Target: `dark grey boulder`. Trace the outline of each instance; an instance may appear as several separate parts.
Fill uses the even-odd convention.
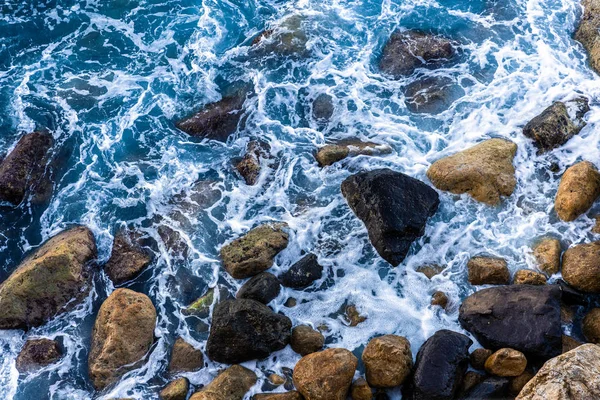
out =
[[[284,286],[299,289],[310,286],[314,281],[319,279],[322,277],[323,267],[318,262],[317,256],[315,254],[309,253],[290,267],[287,271],[280,276],[280,280]]]
[[[223,363],[234,364],[256,359],[261,359],[266,357],[271,353],[282,349],[290,342],[292,325],[290,319],[283,315],[274,313],[270,308],[259,302],[248,299],[237,299],[235,300],[226,300],[216,305],[213,311],[211,326],[206,348],[208,356],[211,360]]]
[[[133,279],[152,263],[152,255],[150,251],[142,247],[139,242],[142,235],[138,232],[122,228],[116,232],[110,257],[104,267],[104,270],[115,285],[119,285]]]
[[[459,310],[459,321],[464,328],[473,334],[483,346],[492,350],[497,350],[501,348],[511,348],[522,352],[526,355],[544,359],[548,359],[561,354],[562,336],[560,313],[561,291],[559,285],[510,285],[484,289],[473,294],[464,300]]]
[[[44,338],[32,339],[26,341],[16,360],[16,368],[21,373],[33,371],[51,364],[59,360],[62,356],[62,351],[57,341]]]
[[[334,111],[333,99],[329,94],[323,93],[316,97],[312,104],[312,112],[313,118],[319,121],[326,121],[330,119],[333,115]]]
[[[240,289],[235,297],[254,300],[264,304],[268,303],[280,294],[281,285],[277,277],[268,272],[263,272],[249,279]]]
[[[512,398],[508,392],[510,384],[510,380],[502,377],[489,377],[476,385],[463,396],[459,398],[462,400],[479,400],[483,399],[490,400],[507,400]]]
[[[417,113],[438,114],[449,108],[455,100],[464,95],[464,91],[453,79],[446,77],[433,76],[420,79],[413,82],[406,86],[404,93],[406,106],[410,112]]]
[[[384,259],[394,266],[403,261],[407,254],[413,241],[423,235],[427,220],[436,212],[439,204],[439,197],[437,192],[425,183],[404,174],[387,169],[379,169],[371,171],[358,173],[347,178],[341,185],[341,190],[352,210],[366,225],[370,240],[377,251]]]

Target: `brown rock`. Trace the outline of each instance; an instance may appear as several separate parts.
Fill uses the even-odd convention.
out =
[[[319,149],[316,155],[317,162],[321,167],[331,165],[348,157],[352,157],[360,155],[372,156],[377,155],[388,154],[392,151],[391,147],[385,144],[370,142],[363,142],[357,139],[348,139],[333,144],[329,144]]]
[[[91,346],[89,356],[89,376],[95,388],[100,390],[115,382],[127,372],[138,367],[140,362],[147,353],[154,340],[154,332],[156,320],[156,311],[151,301],[146,295],[122,288],[114,291],[103,303],[97,316],[92,333]]]
[[[527,365],[527,360],[524,354],[516,350],[508,348],[503,348],[492,354],[485,362],[485,370],[489,373],[493,375],[505,377],[513,377],[521,375],[524,372]]]
[[[577,245],[568,249],[564,253],[562,263],[562,275],[564,280],[570,285],[576,289],[586,292],[593,293],[600,293],[600,241],[590,243]]]
[[[546,277],[541,273],[531,270],[522,269],[517,271],[514,275],[513,280],[513,284],[523,284],[538,285],[542,285],[546,284]]]
[[[202,351],[193,347],[193,346],[180,337],[176,339],[176,340],[173,346],[171,357],[168,368],[170,373],[189,372],[195,371],[201,369],[204,365],[204,361]]]
[[[16,368],[21,373],[33,371],[51,364],[59,360],[62,356],[62,352],[58,343],[54,340],[40,338],[42,339],[33,339],[27,340],[16,359]]]
[[[490,205],[499,204],[501,196],[510,196],[513,192],[516,185],[515,171],[512,162],[517,150],[516,144],[510,141],[501,139],[489,139],[463,151],[441,159],[433,163],[427,171],[427,176],[438,189],[448,191],[457,194],[468,193],[476,200]]]
[[[533,372],[526,370],[522,374],[511,379],[509,387],[509,393],[514,396],[518,395],[523,388],[534,376]]]
[[[296,365],[293,372],[293,382],[298,391],[304,396],[305,400],[345,400],[353,378],[358,362],[357,358],[348,350],[339,348],[333,348],[319,352],[310,354],[302,358]]]
[[[554,238],[544,238],[537,244],[535,246],[533,250],[539,269],[548,275],[552,275],[558,272],[560,268],[561,246],[559,240]]]
[[[240,162],[236,164],[236,169],[244,179],[247,185],[255,185],[259,177],[261,169],[261,160],[265,160],[270,158],[270,146],[268,143],[259,141],[252,141],[248,144],[246,153]]]
[[[485,363],[488,358],[493,354],[493,351],[483,348],[479,348],[475,350],[470,354],[470,362],[474,369],[485,370]]]
[[[362,355],[362,360],[365,365],[366,374],[366,378],[369,384],[374,387],[390,388],[401,385],[409,375],[412,367],[412,355],[409,342],[406,338],[395,335],[385,335],[371,339],[365,348]]]
[[[586,339],[591,343],[600,344],[600,308],[592,308],[586,315],[583,320],[582,325],[584,334]]]
[[[274,373],[270,375],[269,375],[268,379],[271,384],[275,386],[279,386],[283,385],[286,381],[286,379],[282,376]]]
[[[160,400],[186,400],[187,394],[189,390],[189,382],[187,378],[179,378],[169,383],[159,394]]]
[[[468,271],[468,279],[470,283],[474,285],[495,284],[508,284],[510,280],[510,274],[505,260],[501,258],[489,257],[473,257],[469,260],[467,265]]]
[[[555,201],[555,209],[560,219],[564,221],[572,221],[588,210],[600,194],[600,174],[595,166],[591,163],[587,161],[582,161],[568,168],[563,175],[558,190]]]
[[[592,233],[599,234],[600,234],[600,215],[599,215],[595,217],[594,216],[595,222],[595,223],[592,229]]]
[[[564,335],[562,337],[562,353],[565,353],[574,349],[585,343],[583,343],[577,340],[570,336]]]
[[[462,398],[462,396],[470,391],[474,387],[485,380],[486,375],[473,371],[467,371],[464,376],[461,386],[459,390],[459,394],[458,398]]]
[[[345,311],[344,317],[349,326],[354,327],[363,322],[368,318],[360,314],[356,307],[356,306],[351,304],[351,305],[346,306]]]
[[[443,272],[444,268],[443,266],[432,264],[427,264],[429,265],[424,265],[420,266],[415,269],[417,273],[418,272],[423,273],[428,279],[432,279],[434,276],[439,274]]]
[[[103,268],[114,284],[118,285],[128,281],[136,277],[144,269],[151,264],[152,260],[151,254],[140,246],[136,241],[142,236],[138,233],[123,229],[116,233],[110,258]]]
[[[580,24],[575,34],[575,39],[582,43],[589,54],[589,59],[591,67],[598,72],[600,72],[600,42],[599,38],[600,20],[600,2],[597,0],[583,0],[581,3],[584,9],[583,15],[581,19]]]
[[[302,396],[299,392],[295,391],[290,391],[283,393],[267,393],[257,394],[252,397],[252,400],[303,400]]]
[[[257,381],[256,374],[252,371],[239,365],[233,365],[222,372],[210,383],[199,391],[195,393],[191,396],[190,400],[243,400],[244,396]]]
[[[448,299],[447,295],[443,292],[439,291],[437,291],[432,295],[431,304],[433,306],[439,305],[441,308],[446,309],[446,308],[448,304]]]
[[[303,356],[319,351],[323,348],[324,342],[324,336],[320,332],[315,330],[308,326],[297,326],[292,330],[291,345],[292,349],[297,353]]]
[[[367,382],[364,378],[359,378],[352,383],[350,392],[352,400],[372,400],[373,396],[371,388]]]

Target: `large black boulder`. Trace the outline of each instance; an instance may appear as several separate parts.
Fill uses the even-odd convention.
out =
[[[439,204],[439,197],[436,191],[424,183],[407,175],[387,169],[379,169],[371,171],[358,173],[347,178],[341,185],[342,192],[353,211],[366,225],[371,242],[380,255],[393,266],[397,266],[406,256],[413,241],[423,235],[426,223],[429,217],[435,213]]]
[[[279,295],[281,289],[281,285],[277,277],[268,272],[263,272],[257,275],[256,275],[250,279],[241,287],[236,296],[238,298],[251,299],[264,304],[270,303],[269,302]]]
[[[439,330],[422,345],[417,354],[413,375],[405,390],[406,398],[413,400],[449,400],[454,398],[461,384],[464,375],[468,367],[469,357],[468,350],[473,341],[463,334],[447,330]]]
[[[280,277],[282,284],[287,287],[301,289],[309,286],[316,280],[322,278],[323,267],[318,262],[316,254],[309,253],[293,265],[284,273]]]
[[[507,347],[523,352],[528,356],[545,359],[553,358],[561,353],[561,341],[562,335],[560,314],[561,290],[558,285],[546,285],[542,286],[528,285],[510,285],[484,289],[473,294],[464,300],[459,310],[459,321],[464,328],[473,334],[484,347],[494,350]]]
[[[255,359],[263,359],[273,352],[282,349],[290,342],[292,325],[290,319],[283,315],[274,313],[270,308],[259,302],[248,299],[236,299],[234,300],[226,300],[216,305],[213,312],[210,332],[206,347],[208,356],[211,360],[223,363],[235,364]]]

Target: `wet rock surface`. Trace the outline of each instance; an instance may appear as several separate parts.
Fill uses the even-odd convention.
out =
[[[544,238],[535,245],[533,249],[533,253],[538,265],[538,268],[543,272],[549,275],[552,275],[558,272],[560,268],[561,252],[561,245],[559,240],[555,238]]]
[[[43,338],[40,339],[31,339],[26,341],[16,359],[16,369],[22,373],[34,371],[56,362],[62,357],[62,351],[57,341]]]
[[[367,380],[370,386],[378,388],[390,388],[398,386],[402,384],[411,372],[412,364],[412,354],[409,341],[403,337],[395,335],[385,335],[371,339],[365,348],[362,355],[362,360],[365,366]]]
[[[578,290],[589,293],[600,293],[600,242],[593,242],[574,246],[566,250],[563,255],[563,259],[562,272],[563,278],[569,285]]]
[[[291,343],[290,343],[293,350],[297,353],[303,356],[322,350],[324,343],[324,336],[318,331],[308,326],[304,325],[296,327],[292,330]]]
[[[468,279],[470,283],[474,285],[497,284],[508,284],[510,280],[510,274],[505,260],[501,258],[491,257],[484,257],[478,256],[470,259],[467,264],[468,272]]]
[[[211,382],[199,391],[193,394],[189,400],[243,400],[244,396],[257,381],[257,377],[254,372],[244,367],[237,365],[233,365],[222,372]]]
[[[560,219],[564,221],[572,221],[584,213],[589,209],[600,194],[600,174],[595,165],[587,161],[582,161],[568,168],[562,176],[555,201],[555,209]]]
[[[172,349],[168,369],[170,373],[189,372],[195,371],[201,369],[204,365],[204,358],[201,350],[195,348],[180,337],[175,342]]]
[[[138,233],[124,229],[120,229],[116,234],[114,240],[111,255],[104,267],[105,271],[114,284],[118,285],[126,282],[134,278],[152,263],[152,256],[150,252],[142,247],[137,241],[142,236]]]
[[[490,374],[503,377],[515,377],[520,375],[524,372],[527,365],[527,360],[524,354],[513,349],[507,348],[503,348],[493,353],[485,362],[485,370]]]
[[[278,278],[272,274],[267,272],[263,272],[252,277],[241,287],[236,296],[237,298],[241,298],[254,300],[264,304],[268,304],[272,300],[278,296],[281,290],[281,285]]]
[[[186,400],[189,389],[189,382],[187,378],[180,378],[171,382],[164,388],[160,391],[159,396],[160,400]]]
[[[323,268],[318,262],[317,256],[315,254],[309,253],[294,264],[285,272],[279,277],[282,284],[287,287],[299,289],[305,288],[311,285],[314,281],[322,278]]]
[[[322,121],[326,121],[330,119],[333,115],[335,109],[332,96],[325,93],[322,93],[315,98],[312,104],[312,115],[315,120]]]
[[[302,396],[299,392],[295,391],[289,391],[291,392],[279,393],[274,393],[270,394],[270,393],[257,394],[252,397],[252,400],[304,400]]]
[[[515,272],[513,279],[513,284],[524,284],[539,285],[545,285],[547,280],[544,274],[535,271],[523,269]]]
[[[597,40],[600,36],[598,32],[600,28],[600,2],[597,0],[583,0],[582,5],[584,9],[584,12],[579,25],[575,33],[575,39],[583,44],[589,55],[589,61],[591,66],[595,71],[600,73],[600,40]]]
[[[494,353],[490,349],[480,348],[473,351],[470,355],[470,362],[473,368],[480,370],[484,370],[484,366],[487,359]]]
[[[372,389],[364,378],[359,378],[353,382],[351,386],[350,392],[350,396],[352,400],[372,400],[373,396]]]
[[[296,59],[310,56],[310,52],[307,47],[308,39],[307,33],[303,27],[303,17],[299,15],[294,15],[285,19],[280,25],[262,32],[252,41],[252,46],[250,53],[255,56],[265,56],[274,55],[278,57],[283,57]]]
[[[247,185],[255,185],[259,178],[261,171],[261,164],[264,160],[268,160],[270,157],[270,153],[271,149],[269,144],[265,142],[255,140],[250,142],[247,147],[247,150],[243,158],[236,165],[236,169],[238,172],[244,179]]]
[[[501,377],[488,377],[476,385],[470,390],[460,399],[469,400],[494,399],[507,399],[510,382],[509,379]]]
[[[383,143],[369,142],[365,142],[358,139],[347,139],[323,146],[317,152],[315,157],[320,167],[328,166],[345,159],[349,157],[353,157],[361,155],[368,156],[375,156],[388,154],[392,151],[391,147]]]
[[[449,108],[453,102],[464,95],[464,91],[452,78],[441,76],[434,76],[420,79],[411,83],[406,87],[404,92],[406,100],[405,101],[407,107],[410,112],[417,113],[438,114]]]
[[[593,308],[586,314],[583,320],[582,325],[582,329],[585,337],[590,343],[600,344],[600,308]]]

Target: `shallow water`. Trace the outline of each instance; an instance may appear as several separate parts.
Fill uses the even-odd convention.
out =
[[[292,229],[290,246],[277,257],[273,273],[285,270],[307,250],[316,253],[328,273],[318,285],[304,292],[286,289],[270,304],[298,324],[327,325],[327,345],[349,348],[359,356],[370,336],[393,333],[408,337],[414,354],[429,336],[442,327],[463,332],[457,321],[458,304],[475,289],[466,282],[466,260],[480,252],[507,258],[511,271],[533,265],[529,246],[546,233],[562,238],[564,246],[594,239],[590,231],[594,221],[586,216],[567,224],[556,219],[552,202],[563,170],[577,160],[599,161],[600,80],[589,68],[582,47],[571,38],[582,9],[576,0],[436,1],[255,1],[199,0],[27,1],[6,0],[0,9],[0,154],[9,151],[22,133],[44,127],[52,131],[64,160],[51,202],[42,206],[0,207],[0,281],[6,278],[28,250],[73,223],[88,225],[96,235],[101,263],[109,258],[115,228],[130,223],[159,241],[158,220],[179,231],[191,250],[182,258],[161,245],[153,265],[129,286],[150,296],[158,310],[157,341],[143,367],[126,375],[109,393],[95,394],[87,377],[87,348],[96,311],[114,287],[105,275],[98,273],[92,293],[81,306],[30,332],[0,331],[0,398],[28,399],[157,398],[156,391],[165,384],[168,349],[178,335],[204,349],[208,321],[182,315],[180,310],[217,283],[233,292],[241,285],[221,269],[218,254],[221,245],[263,221],[286,221]],[[432,161],[490,137],[506,137],[519,144],[515,164],[518,184],[514,194],[495,208],[479,204],[467,197],[441,193],[441,207],[400,267],[392,268],[373,251],[363,224],[352,213],[338,189],[343,179],[357,171],[388,167],[426,181],[425,172]],[[461,51],[457,62],[436,71],[421,70],[411,77],[393,82],[380,74],[375,65],[388,35],[398,28],[432,29],[456,40]],[[176,129],[173,121],[216,99],[235,81],[251,82],[257,95],[249,108],[245,127],[225,143],[194,140]],[[587,126],[564,146],[541,157],[521,132],[523,125],[555,100],[567,100],[581,93],[591,99]],[[418,76],[446,76],[456,82],[460,96],[444,111],[435,115],[409,113],[401,89]],[[266,28],[274,27],[293,17],[307,35],[308,55],[299,58],[259,57],[249,53],[251,39]],[[313,151],[328,140],[355,137],[386,143],[395,151],[382,157],[359,157],[319,169]],[[38,373],[19,378],[13,362],[26,338],[38,336],[58,338],[65,346],[65,358]],[[249,139],[267,140],[277,158],[256,186],[247,186],[235,172],[231,160],[242,155]],[[211,180],[221,193],[219,201],[203,211],[172,199],[189,191],[198,179]],[[260,392],[267,375],[293,365],[299,358],[289,347],[267,359],[245,364],[258,370],[260,380],[250,393]],[[311,118],[310,102],[323,92],[333,96],[336,110],[329,124],[318,123]],[[338,310],[351,303],[368,319],[354,328],[347,325]],[[187,376],[194,385],[206,384],[221,366],[208,361],[208,367]],[[443,274],[430,281],[413,269],[428,262],[447,266]],[[442,290],[451,297],[449,313],[428,306],[432,292]],[[290,296],[299,300],[294,309],[283,306]],[[178,209],[187,216],[187,223],[172,212]],[[561,172],[550,172],[552,162],[557,162]],[[598,204],[587,215],[600,213]],[[389,397],[400,398],[398,390]]]

